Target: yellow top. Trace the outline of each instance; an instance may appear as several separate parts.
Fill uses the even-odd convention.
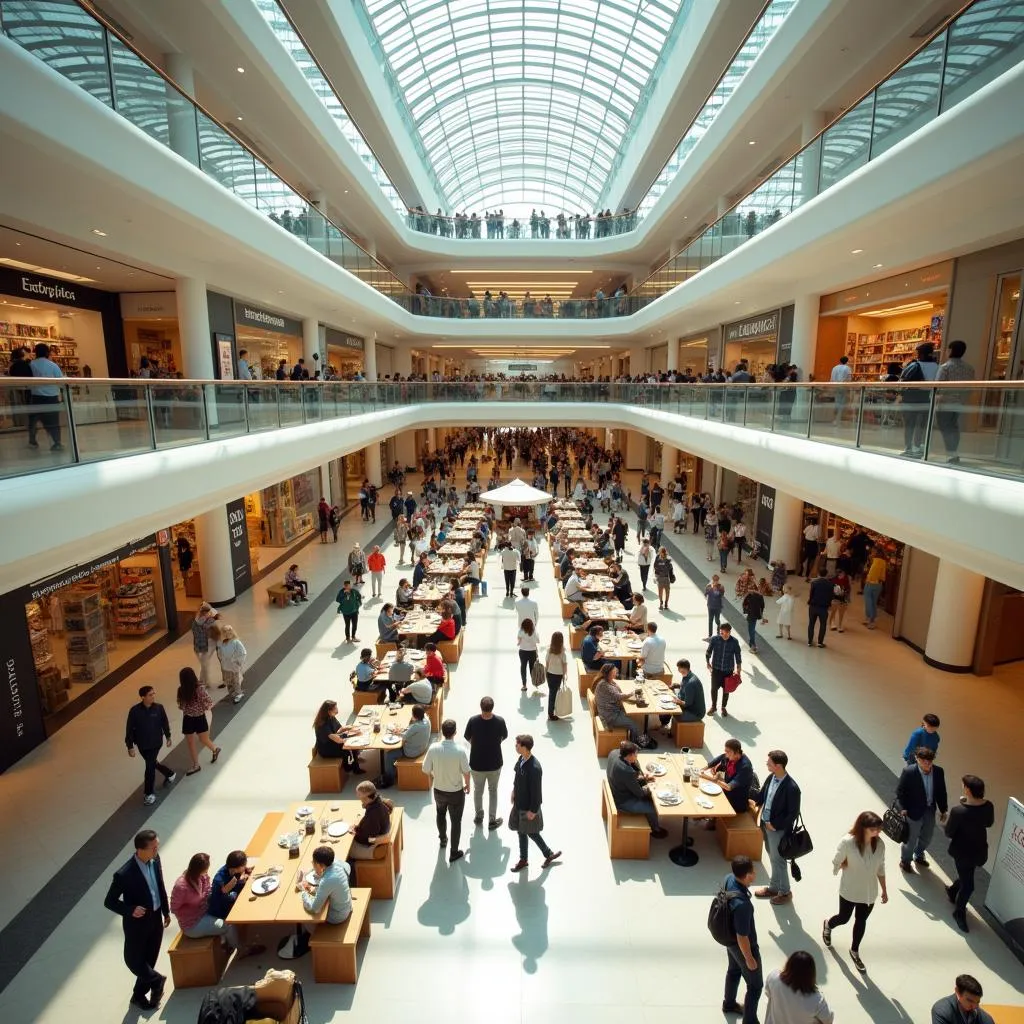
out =
[[[866,583],[879,583],[884,582],[886,576],[887,564],[883,558],[875,557],[871,562],[866,579]]]

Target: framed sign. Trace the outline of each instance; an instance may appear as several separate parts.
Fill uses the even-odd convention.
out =
[[[217,364],[219,372],[219,379],[226,380],[231,380],[235,378],[233,352],[233,337],[227,334],[215,333],[214,338],[216,349]]]

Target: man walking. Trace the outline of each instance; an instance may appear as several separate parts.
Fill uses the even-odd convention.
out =
[[[488,826],[490,830],[497,829],[504,820],[497,815],[498,783],[503,764],[501,745],[509,736],[504,718],[493,713],[494,702],[492,697],[486,696],[480,700],[480,714],[470,717],[464,731],[464,738],[469,744],[469,765],[473,784],[474,814],[474,826],[481,826],[483,822],[483,798],[485,786],[488,792]]]
[[[821,534],[820,524],[812,520],[806,524],[803,530],[803,538],[801,554],[801,573],[805,578],[805,582],[811,582],[811,574],[814,570],[819,553],[819,546]]]
[[[938,389],[935,399],[937,424],[942,435],[947,454],[947,463],[952,464],[959,464],[960,460],[958,453],[961,435],[959,422],[968,400],[968,391],[956,389]],[[949,357],[937,370],[936,381],[965,381],[974,380],[976,375],[973,367],[963,359],[967,347],[965,342],[959,340],[951,341],[948,352]]]
[[[739,642],[733,637],[730,623],[721,623],[718,634],[710,639],[706,652],[706,663],[711,675],[712,705],[708,712],[709,717],[717,712],[718,694],[722,689],[722,717],[728,717],[727,707],[729,692],[725,690],[723,684],[729,676],[740,671],[742,660]]]
[[[530,597],[530,590],[526,586],[522,586],[520,592],[522,597],[514,603],[517,613],[518,624],[520,627],[525,619],[530,619],[536,628],[539,624],[539,607],[537,602]]]
[[[817,577],[811,584],[808,596],[808,613],[807,646],[814,647],[814,630],[816,622],[818,627],[817,640],[817,646],[822,649],[826,646],[824,640],[827,627],[828,612],[833,596],[833,585],[828,577],[827,568],[823,566],[818,571]]]
[[[752,801],[761,814],[761,826],[769,856],[771,873],[768,886],[758,889],[754,894],[759,898],[768,898],[773,906],[788,903],[792,898],[788,866],[779,851],[782,841],[792,830],[800,813],[801,793],[798,785],[787,772],[788,756],[782,750],[770,750],[767,756],[766,766],[770,774],[763,784],[759,793]]]
[[[967,905],[974,890],[976,869],[984,866],[988,858],[987,830],[994,824],[994,807],[985,797],[985,782],[975,775],[967,774],[962,777],[963,793],[959,804],[951,809],[945,827],[945,832],[950,841],[948,853],[953,857],[958,876],[946,890],[947,896],[954,905],[953,918],[962,932],[969,932],[966,916]]]
[[[934,835],[936,808],[939,812],[939,823],[945,825],[948,811],[947,793],[943,769],[934,764],[935,752],[926,747],[921,747],[916,751],[915,763],[904,768],[897,783],[896,797],[908,822],[909,828],[907,840],[901,845],[900,868],[906,872],[913,872],[912,860],[922,869],[931,865],[924,855]]]
[[[722,1008],[723,1013],[742,1014],[742,1024],[758,1024],[757,1009],[764,983],[750,890],[755,878],[754,864],[749,857],[740,855],[731,860],[731,872],[724,880],[723,887],[729,896],[730,919],[736,942],[727,946],[728,962]],[[740,979],[747,987],[742,1008],[737,1001]]]
[[[123,960],[136,979],[131,1000],[132,1005],[145,1010],[155,1009],[162,1000],[166,978],[154,969],[159,954],[163,930],[170,925],[170,909],[158,853],[159,841],[156,831],[147,829],[139,832],[134,839],[134,855],[115,872],[103,905],[121,917],[124,936]]]
[[[831,383],[839,385],[835,390],[835,403],[833,423],[843,423],[848,398],[846,386],[853,380],[853,374],[849,364],[848,356],[844,355],[839,358],[839,362],[831,370],[830,379]]]
[[[144,804],[149,805],[155,804],[154,783],[157,769],[164,777],[166,786],[173,784],[178,778],[173,770],[157,760],[164,738],[168,749],[171,745],[171,733],[168,718],[164,707],[156,701],[155,688],[145,685],[138,690],[140,701],[129,710],[126,722],[125,742],[130,757],[135,757],[136,747],[145,761],[144,780]]]
[[[514,769],[511,821],[519,835],[519,859],[511,870],[518,873],[528,867],[528,840],[532,839],[544,855],[543,868],[547,868],[561,858],[561,851],[552,851],[542,836],[543,820],[541,811],[542,799],[542,766],[532,754],[534,743],[532,735],[523,734],[516,736],[516,751],[519,756]]]
[[[449,837],[446,817],[450,820],[451,846],[448,863],[453,863],[465,856],[459,845],[466,795],[469,791],[470,777],[470,765],[465,749],[455,741],[456,723],[451,719],[447,719],[441,724],[442,740],[436,742],[428,748],[422,768],[423,772],[430,777],[436,808],[436,820],[441,849],[447,847]]]
[[[200,666],[199,679],[201,685],[205,686],[209,685],[209,666],[216,653],[215,644],[211,643],[210,630],[218,616],[210,604],[204,602],[200,607],[192,624],[193,644],[194,650]]]

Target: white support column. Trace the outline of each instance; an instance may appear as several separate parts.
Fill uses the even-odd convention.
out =
[[[397,345],[394,350],[393,361],[393,368],[395,373],[399,374],[404,378],[408,378],[412,373],[412,351],[408,346],[402,345]]]
[[[803,118],[801,129],[801,147],[808,145],[814,137],[820,133],[824,128],[828,121],[828,115],[822,111],[812,111]]]
[[[409,429],[396,434],[396,457],[403,471],[410,466],[418,466],[418,461],[414,429]]]
[[[323,370],[324,364],[323,355],[320,350],[320,326],[317,318],[303,318],[302,324],[303,357],[311,379],[317,369]]]
[[[797,296],[794,301],[794,312],[793,331],[789,362],[798,366],[800,379],[806,381],[814,369],[820,302],[820,296],[816,294]]]
[[[176,282],[176,300],[184,376],[189,379],[213,380],[216,376],[211,338],[206,283],[196,278],[178,278]]]
[[[678,337],[670,337],[667,341],[667,371],[675,371],[679,369],[679,356],[680,346]]]
[[[204,600],[216,607],[231,604],[236,598],[231,553],[231,541],[225,506],[220,506],[213,510],[194,517],[196,540]]]
[[[716,508],[722,502],[722,492],[724,480],[724,468],[716,463],[715,467],[713,493],[713,501]]]
[[[433,453],[437,448],[437,436],[435,427],[432,426],[427,428],[428,437],[427,442],[430,452]]]
[[[382,484],[382,471],[380,450],[380,446],[379,442],[374,442],[364,448],[364,462],[366,469],[366,476],[370,483],[380,488]]]
[[[774,501],[769,561],[783,561],[788,569],[799,571],[802,540],[803,520],[803,500],[789,494],[776,490]]]
[[[948,671],[959,672],[969,671],[972,665],[980,611],[985,583],[985,577],[944,559],[940,559],[932,597],[931,613],[925,646],[924,660],[931,666]]]
[[[184,158],[195,166],[199,167],[199,151],[197,127],[194,107],[169,84],[166,88],[166,98],[168,125],[168,140],[171,150]],[[189,57],[180,53],[169,53],[164,55],[164,64],[166,72],[188,96],[194,98],[195,94],[193,66]]]
[[[679,449],[674,446],[663,444],[662,449],[662,464],[661,473],[662,485],[667,494],[671,493],[673,483],[675,479],[677,466],[679,455]],[[662,511],[666,511],[665,506]]]
[[[729,196],[723,195],[718,198],[717,204],[716,219],[723,217],[732,208],[732,203]]]
[[[646,471],[647,435],[639,431],[630,429],[627,433],[625,459],[625,469],[630,470],[641,470]]]
[[[364,339],[364,365],[363,372],[367,381],[377,381],[376,342],[377,335],[375,331],[372,336]]]

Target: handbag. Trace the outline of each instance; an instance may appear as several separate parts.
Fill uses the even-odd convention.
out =
[[[573,713],[573,701],[571,689],[563,685],[561,686],[556,695],[554,708],[556,717],[567,717]]]
[[[544,667],[538,659],[531,665],[531,680],[534,687],[539,687],[544,684],[546,676]]]
[[[538,834],[543,830],[543,821],[542,812],[538,811],[533,819],[530,819],[516,807],[513,807],[509,815],[509,829],[525,835]]]
[[[809,834],[803,825],[802,817],[799,813],[792,829],[779,841],[779,855],[784,859],[792,861],[807,855],[813,851],[813,843]]]
[[[728,676],[723,680],[722,687],[725,692],[730,693],[736,691],[742,682],[742,678],[738,672],[734,672]]]
[[[910,826],[906,817],[902,814],[898,800],[894,800],[890,807],[884,812],[882,829],[886,836],[896,843],[904,844],[909,836]]]

